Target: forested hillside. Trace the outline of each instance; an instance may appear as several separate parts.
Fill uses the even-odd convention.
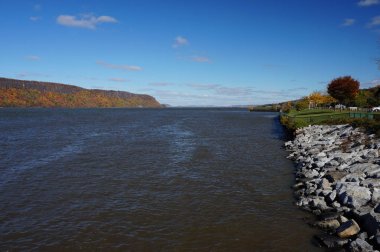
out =
[[[154,97],[147,95],[135,94],[122,91],[113,91],[93,89],[86,89],[76,86],[56,83],[20,80],[4,78],[0,78],[0,107],[65,107],[69,108],[86,107],[90,108],[97,107],[161,107]]]

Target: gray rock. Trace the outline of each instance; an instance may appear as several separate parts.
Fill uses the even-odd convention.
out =
[[[334,160],[330,160],[330,161],[326,163],[326,166],[337,167],[340,163],[338,161]]]
[[[375,204],[380,203],[380,189],[376,188],[373,188],[372,198],[371,200],[373,204]]]
[[[314,208],[315,208],[319,209],[323,211],[324,210],[328,210],[329,208],[326,203],[323,197],[316,197],[311,200],[310,205]]]
[[[327,203],[331,204],[335,201],[336,197],[337,194],[335,190],[331,192],[331,193],[327,195],[325,199]]]
[[[360,221],[362,220],[363,216],[367,215],[367,214],[372,212],[373,208],[370,206],[362,206],[362,207],[354,209],[353,208],[350,212],[353,218]]]
[[[368,178],[360,182],[360,185],[364,187],[373,188],[375,187],[380,188],[380,179],[376,178]]]
[[[314,169],[311,169],[307,170],[307,171],[303,173],[304,177],[309,178],[314,178],[318,177],[319,174],[318,171],[317,171]]]
[[[359,186],[359,185],[354,184],[350,183],[339,183],[336,187],[338,195],[339,202],[344,205],[351,207],[358,208],[362,206],[367,204],[371,199],[371,192],[368,188]]]
[[[296,190],[298,190],[304,188],[305,188],[305,184],[302,182],[300,182],[294,185],[293,186],[292,188]]]
[[[325,166],[325,162],[321,161],[318,161],[316,164],[317,167],[320,168],[324,167]]]
[[[326,189],[328,190],[323,190],[321,194],[322,194],[322,196],[326,197],[333,192],[332,191],[331,189]]]
[[[356,173],[351,173],[346,175],[346,176],[341,179],[341,181],[352,182],[359,182],[364,180],[365,174],[362,172],[354,172]]]
[[[322,189],[323,190],[331,189],[331,184],[326,178],[322,178],[318,184],[318,188]]]
[[[368,234],[366,232],[363,232],[359,233],[359,235],[357,237],[363,240],[367,240],[368,238]]]
[[[322,229],[329,230],[333,230],[337,229],[340,225],[339,221],[336,219],[332,219],[334,220],[328,220],[318,221],[314,223],[314,226],[318,227]]]
[[[332,171],[327,173],[326,172],[325,178],[331,183],[338,181],[342,178],[348,174],[346,172],[338,171]]]
[[[341,204],[335,201],[336,202],[334,202],[331,204],[333,208],[338,209],[341,207]]]
[[[340,217],[339,215],[338,221],[342,224],[348,221],[349,221],[345,216],[341,215]]]
[[[322,213],[322,214],[318,216],[318,218],[320,221],[331,220],[337,220],[342,214],[343,213],[335,212],[326,212]]]
[[[322,246],[329,248],[339,248],[347,244],[350,241],[347,239],[343,239],[332,235],[326,234],[322,234],[320,235],[316,235],[315,237]]]
[[[349,250],[352,252],[364,252],[373,251],[373,247],[368,243],[366,241],[359,238],[355,239],[357,240],[352,241],[349,245]]]
[[[380,168],[377,169],[369,171],[366,173],[368,177],[380,178]]]

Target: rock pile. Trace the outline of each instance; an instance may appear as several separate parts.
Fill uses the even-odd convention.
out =
[[[325,235],[317,237],[321,244],[330,248],[344,247],[350,251],[373,251],[380,249],[380,153],[380,139],[376,139],[374,135],[368,135],[348,125],[336,125],[332,126],[325,125],[321,126],[310,126],[297,130],[295,139],[284,144],[291,153],[288,157],[296,162],[296,182],[294,188],[298,206],[317,215],[319,219],[314,225],[327,231]]]

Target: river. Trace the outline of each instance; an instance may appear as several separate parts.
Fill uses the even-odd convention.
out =
[[[15,109],[1,108],[0,116],[0,250],[60,250],[181,251],[322,251],[311,244],[311,238],[317,231],[309,227],[303,219],[311,217],[293,205],[294,201],[290,187],[293,183],[294,164],[285,158],[287,154],[283,147],[283,130],[278,121],[276,113],[256,113],[241,109],[50,109]]]

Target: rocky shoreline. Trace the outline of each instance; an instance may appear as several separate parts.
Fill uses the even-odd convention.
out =
[[[352,251],[375,251],[380,250],[380,161],[379,153],[380,149],[380,140],[373,135],[366,134],[348,125],[336,125],[332,126],[326,125],[316,125],[303,128],[296,131],[295,139],[285,143],[286,149],[292,153],[287,157],[296,162],[296,184],[293,186],[298,206],[317,215],[318,219],[313,225],[327,231],[323,234],[316,237],[322,246],[330,248]]]

